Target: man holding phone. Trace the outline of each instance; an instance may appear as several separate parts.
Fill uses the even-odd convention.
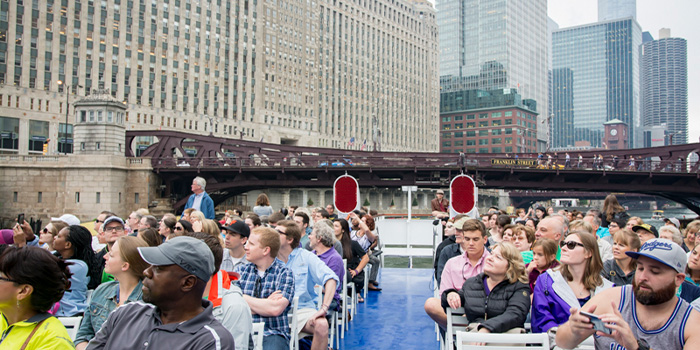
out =
[[[580,309],[572,308],[569,321],[559,327],[556,336],[556,342],[559,347],[571,349],[596,332],[595,349],[623,348],[628,350],[645,349],[700,349],[700,313],[675,294],[685,278],[686,254],[682,248],[671,241],[660,239],[650,239],[637,252],[630,251],[625,253],[638,261],[633,284],[609,289],[597,294]]]

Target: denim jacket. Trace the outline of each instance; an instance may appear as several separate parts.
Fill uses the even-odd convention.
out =
[[[101,328],[104,323],[111,312],[117,308],[117,301],[119,286],[118,281],[112,281],[101,284],[93,293],[91,301],[85,313],[79,329],[75,338],[74,343],[76,345],[83,342],[89,342]],[[142,299],[142,283],[140,280],[129,296],[125,304]]]

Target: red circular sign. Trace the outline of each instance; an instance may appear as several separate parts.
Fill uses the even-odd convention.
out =
[[[473,210],[476,204],[474,195],[476,190],[476,186],[472,178],[466,175],[459,175],[453,179],[450,185],[450,195],[451,205],[454,211],[461,214],[465,214]]]
[[[335,207],[339,212],[348,213],[354,210],[358,207],[358,182],[351,176],[347,175],[343,175],[336,180],[334,184],[334,203]]]

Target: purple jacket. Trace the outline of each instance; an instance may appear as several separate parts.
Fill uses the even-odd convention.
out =
[[[572,307],[580,308],[578,300],[557,268],[556,270],[549,269],[538,277],[533,293],[531,316],[531,325],[533,333],[543,333],[568,321],[570,314],[569,310]],[[612,287],[615,284],[603,278],[603,285],[597,287],[596,290],[591,292],[591,296],[605,289]]]

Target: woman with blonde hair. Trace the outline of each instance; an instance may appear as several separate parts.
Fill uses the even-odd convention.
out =
[[[700,220],[694,220],[687,225],[684,234],[684,243],[690,252],[696,247],[696,241],[698,237],[697,233],[700,231]]]
[[[530,290],[524,264],[519,250],[511,242],[503,242],[495,245],[490,255],[485,259],[483,272],[466,280],[459,291],[454,289],[446,290],[442,295],[442,307],[458,308],[463,306],[469,323],[468,330],[473,332],[488,333],[524,332],[524,326],[530,307]]]
[[[537,280],[533,292],[531,323],[533,333],[543,333],[568,321],[571,308],[579,308],[587,302],[593,295],[613,286],[613,283],[600,276],[603,266],[595,236],[587,232],[581,231],[573,231],[560,242],[561,252],[561,267],[554,269],[550,269],[540,275]]]
[[[88,343],[101,328],[111,311],[122,305],[142,299],[142,289],[143,271],[150,266],[141,257],[137,248],[149,246],[142,238],[130,236],[119,237],[105,257],[105,272],[114,275],[116,280],[101,284],[94,292],[90,303],[85,313],[74,342],[77,350],[85,349]]]
[[[633,227],[637,225],[643,225],[644,223],[643,219],[639,218],[641,217],[633,216],[628,219],[625,228],[631,230],[632,230]]]
[[[264,216],[268,216],[272,214],[274,209],[270,206],[270,202],[268,197],[265,193],[261,193],[256,199],[256,203],[253,209],[254,213],[260,217]]]
[[[613,253],[613,258],[604,262],[604,267],[601,276],[611,281],[617,286],[631,284],[634,278],[636,267],[636,260],[627,255],[626,252],[631,251],[637,252],[641,246],[641,242],[637,234],[630,230],[626,229],[621,229],[614,234],[613,239],[614,242],[612,251]]]

